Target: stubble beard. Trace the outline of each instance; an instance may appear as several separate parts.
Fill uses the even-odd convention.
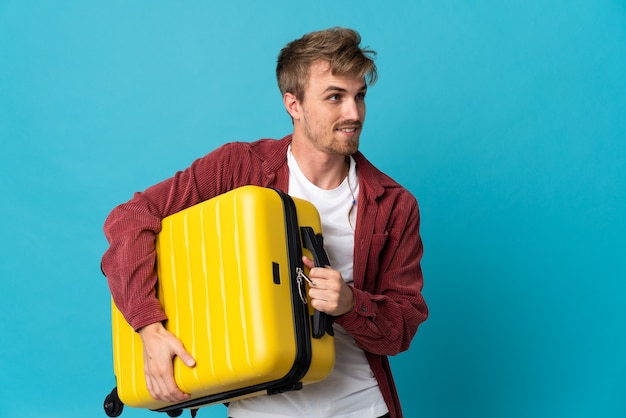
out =
[[[336,131],[334,126],[330,133],[326,133],[314,132],[311,128],[308,123],[304,123],[304,132],[307,137],[316,148],[330,154],[345,156],[349,156],[352,155],[358,151],[359,144],[360,132],[352,137],[342,141],[335,136]]]

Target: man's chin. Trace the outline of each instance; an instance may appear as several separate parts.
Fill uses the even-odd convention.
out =
[[[352,155],[358,151],[359,145],[359,137],[350,139],[349,141],[344,141],[336,143],[334,147],[334,152],[344,156],[348,156]]]

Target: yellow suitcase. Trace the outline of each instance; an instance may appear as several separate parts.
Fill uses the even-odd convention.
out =
[[[175,417],[186,408],[194,408],[252,396],[296,390],[307,384],[323,380],[333,368],[335,357],[331,318],[313,310],[307,298],[306,270],[301,262],[302,254],[314,259],[317,266],[328,265],[328,259],[324,251],[318,212],[311,203],[290,196],[278,190],[256,186],[244,186],[179,212],[164,219],[156,241],[158,281],[157,294],[168,319],[165,327],[180,339],[197,362],[194,368],[187,368],[178,358],[174,359],[175,380],[183,391],[191,394],[191,399],[182,403],[172,404],[154,400],[146,388],[141,340],[112,303],[112,326],[114,369],[117,387],[105,399],[105,412],[110,416],[120,416],[123,405],[166,412]]]

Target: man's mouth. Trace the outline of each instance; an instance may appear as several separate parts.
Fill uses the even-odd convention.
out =
[[[353,133],[357,131],[360,127],[361,126],[352,125],[351,126],[347,126],[339,127],[335,130],[342,132],[347,133]]]

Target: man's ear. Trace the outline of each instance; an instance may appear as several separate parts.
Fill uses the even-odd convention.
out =
[[[285,107],[287,111],[294,120],[300,118],[300,104],[295,95],[292,93],[286,92],[283,97],[283,102]]]

